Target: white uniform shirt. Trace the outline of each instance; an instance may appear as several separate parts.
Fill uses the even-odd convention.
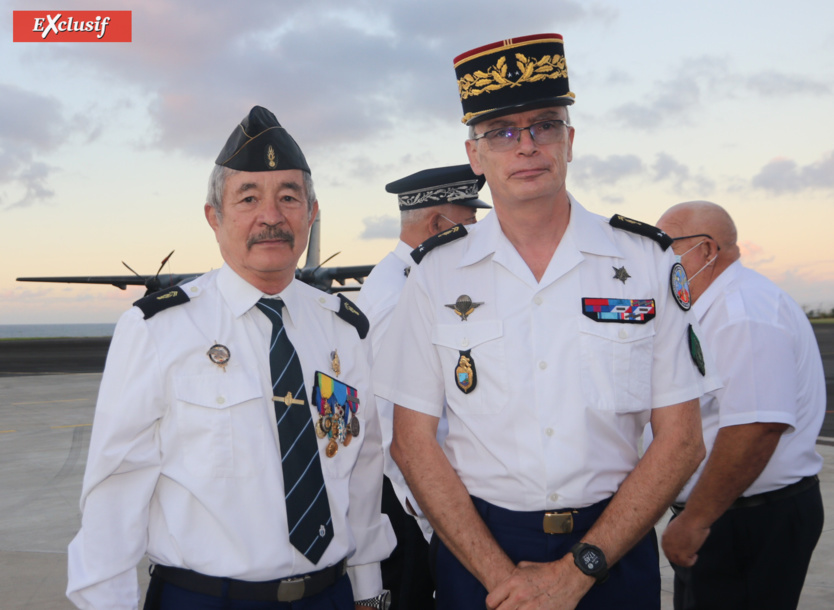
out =
[[[825,413],[826,389],[821,357],[815,336],[806,315],[788,295],[769,280],[736,261],[716,278],[693,305],[692,312],[698,318],[703,331],[702,340],[716,361],[716,369],[723,382],[723,388],[705,394],[701,399],[702,420],[708,459],[719,429],[723,427],[761,422],[783,423],[791,426],[782,436],[773,455],[762,473],[742,495],[749,496],[781,488],[820,471],[823,459],[814,449]],[[681,492],[677,501],[685,502],[702,471],[705,460]]]
[[[81,608],[136,608],[139,596],[135,567],[146,552],[154,563],[191,569],[204,574],[254,581],[277,579],[324,568],[346,558],[356,600],[371,597],[382,589],[378,562],[387,557],[396,542],[386,516],[380,515],[382,462],[381,439],[375,403],[369,384],[369,346],[360,340],[355,328],[336,316],[340,300],[294,280],[283,292],[285,330],[297,350],[307,387],[307,397],[312,397],[315,371],[324,372],[358,389],[361,435],[329,459],[325,454],[326,440],[318,440],[335,535],[318,564],[313,565],[288,542],[282,472],[268,358],[272,324],[254,305],[264,295],[225,266],[182,286],[191,301],[165,310],[146,320],[137,307],[123,314],[115,331],[100,388],[81,500],[82,528],[69,547],[69,598]],[[211,361],[206,352],[216,342],[229,348],[231,357],[224,369]],[[331,369],[331,352],[337,349],[342,371],[337,377]],[[311,417],[319,418],[315,406],[309,405]]]
[[[701,378],[688,351],[688,315],[672,300],[669,279],[674,257],[648,238],[611,227],[605,218],[589,213],[572,198],[570,224],[539,283],[502,231],[495,212],[468,229],[468,236],[435,249],[412,271],[374,367],[374,384],[379,395],[412,410],[439,417],[446,399],[449,430],[443,450],[470,494],[508,509],[524,511],[584,507],[611,496],[639,461],[638,441],[653,409],[679,403],[701,396]],[[654,299],[657,316],[646,324],[598,322],[583,315],[581,298]],[[461,352],[471,350],[478,384],[466,395],[457,387],[455,375]],[[463,322],[451,307],[462,294],[481,304]],[[625,283],[613,277],[620,266],[631,276]]]
[[[410,255],[412,248],[403,241],[399,241],[394,250],[377,264],[364,282],[357,299],[357,304],[369,319],[370,325],[369,337],[372,341],[373,355],[377,355],[406,282],[408,270],[415,264]],[[433,531],[428,521],[424,516],[416,500],[410,491],[400,470],[390,456],[390,447],[393,434],[393,403],[382,398],[377,398],[377,403],[385,453],[385,471],[400,502],[408,512],[407,499],[416,513],[417,521],[426,539],[430,540]],[[438,439],[442,444],[447,428],[444,417],[439,424]]]

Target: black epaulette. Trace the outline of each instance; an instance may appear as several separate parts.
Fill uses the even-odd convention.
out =
[[[616,214],[608,221],[611,226],[647,237],[657,242],[661,247],[663,251],[667,250],[672,244],[672,238],[668,236],[665,232],[654,226]]]
[[[359,309],[354,303],[339,293],[337,295],[340,300],[340,307],[336,315],[355,327],[359,335],[360,339],[364,339],[367,335],[369,330],[369,320]]]
[[[436,247],[456,240],[468,234],[467,231],[461,223],[451,228],[435,235],[429,238],[418,246],[411,252],[411,256],[415,263],[419,264],[427,253]]]
[[[161,311],[176,305],[188,302],[190,298],[179,286],[156,292],[142,298],[134,302],[133,305],[141,309],[144,314],[144,319],[148,319]]]

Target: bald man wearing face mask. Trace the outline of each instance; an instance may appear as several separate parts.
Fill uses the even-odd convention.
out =
[[[684,488],[673,506],[674,516],[664,533],[662,546],[675,571],[674,609],[796,608],[810,559],[822,530],[823,510],[817,475],[823,460],[814,447],[825,413],[825,382],[820,353],[810,324],[801,308],[772,282],[741,264],[735,224],[725,209],[711,202],[696,201],[677,204],[664,213],[657,225],[673,238],[673,248],[689,277],[692,309],[703,330],[702,340],[715,359],[723,387],[706,394],[700,400],[707,457]]]

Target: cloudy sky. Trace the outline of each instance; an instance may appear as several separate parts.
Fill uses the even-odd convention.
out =
[[[323,215],[323,257],[341,251],[332,264],[376,263],[396,243],[396,201],[383,190],[386,183],[424,168],[465,162],[463,126],[452,61],[461,52],[506,38],[550,31],[563,34],[571,87],[578,97],[570,112],[576,135],[568,188],[587,207],[607,217],[615,212],[653,223],[671,203],[706,198],[725,206],[737,221],[744,262],[782,285],[805,309],[834,307],[834,119],[834,5],[829,0],[763,1],[729,0],[682,3],[663,1],[479,0],[250,0],[244,4],[217,0],[145,0],[139,3],[110,0],[2,0],[0,14],[0,324],[112,322],[142,293],[142,289],[17,283],[17,276],[123,274],[122,260],[141,273],[154,273],[165,255],[176,249],[165,272],[203,272],[222,263],[202,210],[208,173],[228,134],[255,103],[270,108],[303,148],[313,171]],[[12,43],[13,10],[133,10],[132,43]]]

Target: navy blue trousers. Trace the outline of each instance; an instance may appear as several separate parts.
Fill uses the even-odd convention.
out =
[[[551,562],[564,557],[590,528],[608,504],[607,500],[582,510],[574,518],[574,531],[569,534],[547,534],[542,530],[543,511],[525,512],[505,510],[473,497],[476,508],[498,543],[512,561]],[[605,583],[594,585],[577,606],[577,610],[660,610],[660,578],[657,539],[653,530],[611,568],[609,578]],[[435,576],[437,610],[484,610],[487,592],[485,588],[454,556],[436,535],[432,537],[432,563]]]
[[[193,592],[162,581],[157,578],[152,578],[148,593],[149,598],[155,586],[160,587],[155,593],[159,598],[159,605],[150,607],[162,610],[354,610],[353,591],[348,577],[346,573],[332,586],[318,594],[293,602],[232,600],[226,597],[217,597]],[[146,604],[146,610],[150,610]]]
[[[810,560],[823,528],[824,512],[819,483],[809,489],[796,495],[770,504],[729,510],[714,523],[693,567],[685,568],[675,565],[674,610],[793,610],[797,607]]]

